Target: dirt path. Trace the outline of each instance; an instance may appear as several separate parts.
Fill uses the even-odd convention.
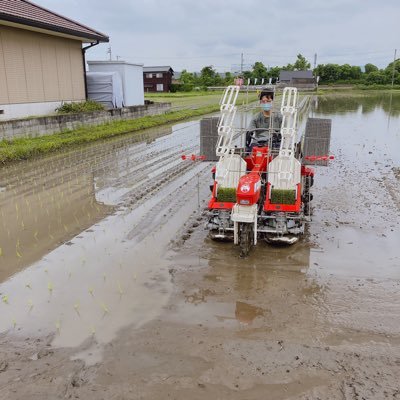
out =
[[[181,161],[178,154],[195,152],[198,135],[197,124],[179,126],[169,135],[160,137],[149,144],[133,143],[92,153],[94,158],[84,157],[93,177],[93,195],[97,203],[118,210],[104,219],[100,216],[95,224],[1,284],[0,325],[3,332],[0,338],[0,399],[46,399],[67,398],[100,399],[388,399],[400,398],[398,376],[400,369],[400,296],[399,251],[400,223],[398,157],[395,150],[399,145],[398,123],[386,131],[387,140],[381,142],[362,128],[372,120],[334,116],[332,150],[337,159],[328,169],[318,168],[314,190],[314,215],[303,241],[291,247],[277,249],[261,242],[247,259],[240,259],[233,244],[211,242],[203,228],[205,217],[202,212],[208,195],[209,165]],[[374,115],[378,125],[382,126],[379,113]]]

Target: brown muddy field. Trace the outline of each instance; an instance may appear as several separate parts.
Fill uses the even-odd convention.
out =
[[[234,244],[209,241],[204,226],[211,164],[181,160],[180,155],[199,152],[199,122],[195,121],[102,142],[28,162],[19,163],[0,168],[0,399],[9,399],[301,399],[395,399],[400,397],[400,96],[376,96],[320,98],[312,116],[333,119],[331,151],[337,158],[327,167],[316,167],[312,220],[302,240],[290,247],[273,247],[262,242],[243,260]]]

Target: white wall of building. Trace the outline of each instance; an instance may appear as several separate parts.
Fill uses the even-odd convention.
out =
[[[144,105],[143,65],[144,64],[134,64],[123,61],[87,61],[89,68],[89,72],[118,72],[121,77],[123,87],[124,99],[124,106]]]
[[[20,118],[24,118],[32,116],[42,116],[50,114],[55,113],[55,109],[60,106],[64,102],[60,101],[56,101],[54,102],[32,103],[9,104],[7,105],[0,105],[0,120],[6,120]]]

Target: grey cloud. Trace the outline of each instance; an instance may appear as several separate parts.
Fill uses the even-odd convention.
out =
[[[205,65],[220,65],[226,67],[237,63],[241,52],[245,53],[245,62],[262,61],[269,65],[283,65],[294,60],[299,51],[310,60],[317,52],[319,61],[356,64],[375,63],[380,66],[386,66],[391,60],[394,48],[400,45],[396,42],[399,35],[399,28],[396,20],[400,10],[400,3],[396,0],[386,0],[384,7],[374,0],[269,0],[230,1],[224,0],[204,0],[200,1],[184,0],[148,0],[144,1],[115,0],[111,2],[102,0],[35,0],[39,4],[81,22],[110,36],[113,54],[121,56],[128,61],[143,62],[147,64],[170,64],[176,69],[198,70]],[[90,58],[105,58],[108,45],[101,45],[90,50]]]

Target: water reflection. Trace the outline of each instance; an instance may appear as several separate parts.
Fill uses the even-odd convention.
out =
[[[138,152],[143,159],[150,159],[156,145],[155,139],[172,134],[172,126],[145,131],[141,134],[116,138],[102,142],[83,146],[54,155],[1,167],[0,173],[0,282],[25,267],[38,260],[45,254],[60,244],[66,242],[83,230],[91,226],[111,212],[119,197],[127,192],[132,184],[130,174],[134,174],[143,163],[138,163]],[[147,141],[139,144],[140,139]]]
[[[38,259],[61,242],[66,241],[84,229],[90,226],[112,210],[112,208],[96,201],[93,174],[75,169],[52,164],[50,168],[41,170],[25,168],[16,176],[8,175],[4,184],[5,190],[0,193],[0,217],[1,221],[0,244],[2,255],[0,259],[0,283],[23,267]]]
[[[315,113],[332,119],[332,130],[331,151],[337,159],[327,168],[318,168],[313,189],[314,200],[313,233],[318,234],[318,244],[324,251],[315,255],[315,261],[336,275],[344,275],[392,277],[398,275],[398,265],[399,253],[397,244],[399,236],[398,223],[400,198],[399,194],[399,181],[396,175],[397,167],[400,163],[400,92],[381,92],[350,96],[336,95],[319,98]]]
[[[380,109],[390,116],[400,116],[400,92],[397,91],[393,92],[388,91],[384,92],[377,91],[373,92],[359,93],[351,95],[342,95],[342,94],[326,96],[318,96],[317,105],[315,111],[316,113],[327,114],[347,114],[359,112],[362,114],[368,114]]]
[[[134,135],[84,146],[63,153],[24,163],[14,164],[0,170],[1,191],[0,198],[3,214],[2,224],[10,230],[11,245],[3,248],[15,248],[14,242],[27,231],[27,241],[18,240],[22,265],[15,265],[7,259],[7,269],[5,254],[0,255],[1,271],[5,280],[0,285],[0,332],[6,331],[28,337],[54,334],[54,346],[77,346],[89,338],[101,344],[113,339],[119,329],[127,325],[138,326],[155,317],[170,296],[171,287],[168,270],[169,262],[164,258],[166,245],[197,206],[190,201],[193,178],[204,168],[204,164],[188,165],[182,162],[179,152],[198,146],[198,121],[187,123],[157,129],[153,136]],[[143,201],[136,201],[137,185],[148,197]],[[39,249],[35,255],[37,262],[27,259],[28,249]],[[49,239],[46,243],[37,227],[42,226]],[[23,266],[22,262],[33,265],[6,279]],[[5,243],[7,236],[3,228],[0,232],[1,243]],[[171,200],[180,188],[180,195],[175,206]],[[164,213],[168,206],[174,207],[179,213]],[[105,218],[117,203],[123,205]],[[172,174],[175,179],[167,179],[168,174]],[[72,225],[79,235],[74,236]]]
[[[190,249],[191,258],[188,253],[180,263],[193,265],[196,246],[200,246],[197,251],[201,254],[201,263],[197,266],[199,279],[191,275],[189,288],[185,293],[185,302],[177,308],[176,317],[187,322],[204,324],[208,326],[230,328],[236,330],[238,335],[252,335],[274,330],[275,323],[277,331],[284,330],[283,323],[289,328],[303,318],[309,320],[311,325],[316,319],[316,311],[324,299],[324,287],[308,273],[314,248],[307,238],[290,247],[274,247],[260,241],[256,248],[253,248],[249,257],[245,259],[239,258],[239,250],[231,243],[215,242],[206,237],[199,244],[191,242]],[[319,332],[318,325],[314,328]]]

